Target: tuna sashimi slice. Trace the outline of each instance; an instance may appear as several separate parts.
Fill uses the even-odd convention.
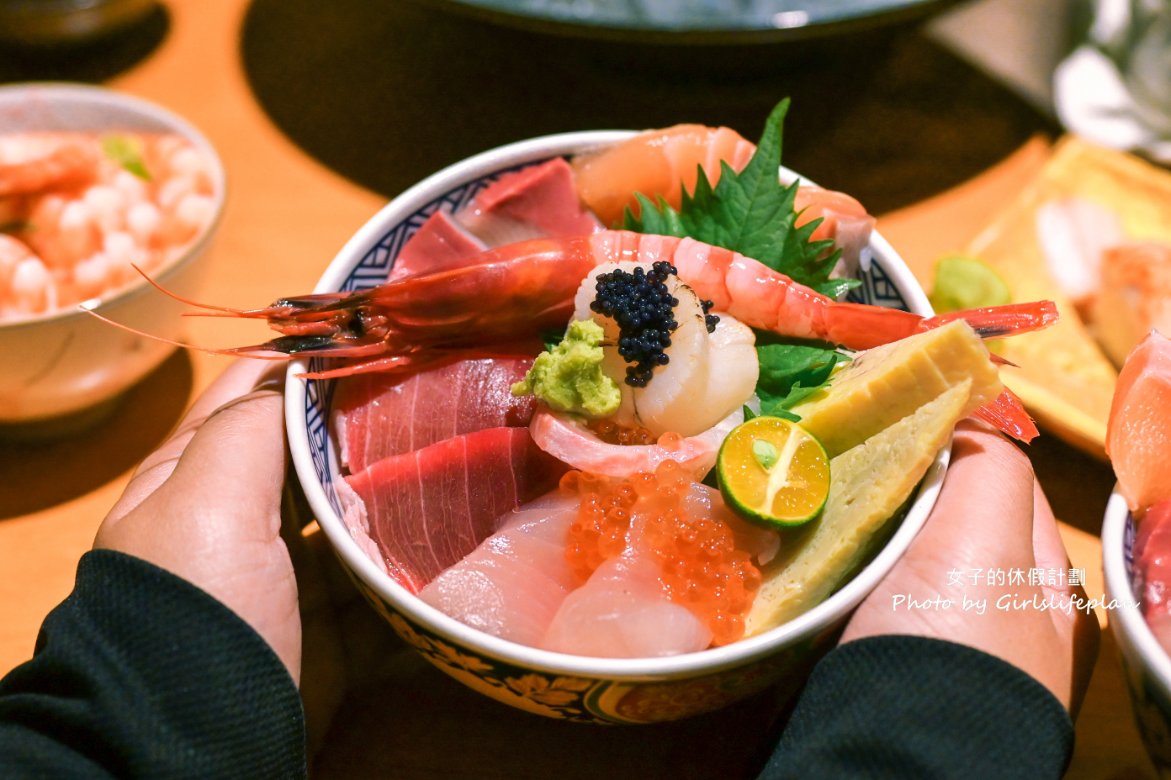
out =
[[[533,396],[512,396],[510,387],[522,378],[533,362],[529,357],[470,359],[444,364],[408,375],[360,374],[339,381],[333,405],[334,427],[339,439],[342,463],[355,473],[384,458],[422,448],[451,437],[495,427],[523,427],[529,424],[536,403]]]
[[[353,495],[349,495],[345,520],[352,533],[366,532],[377,546],[388,572],[402,585],[415,593],[441,572],[459,561],[497,530],[497,520],[524,502],[550,491],[566,468],[534,445],[526,428],[496,427],[458,436],[413,451],[385,458],[344,479]]]
[[[464,266],[489,247],[454,221],[448,212],[440,210],[431,215],[401,249],[396,257],[392,270],[388,278],[392,280],[424,272],[434,272]]]
[[[529,239],[586,235],[604,229],[600,221],[580,203],[571,167],[563,158],[557,158],[505,175],[484,189],[468,204],[453,212],[442,210],[433,213],[399,251],[389,278],[393,280],[423,272],[432,272],[456,268],[474,263],[480,254],[488,249]]]
[[[483,191],[466,207],[455,214],[457,222],[490,246],[499,246],[533,238],[585,235],[604,229],[602,223],[582,205],[577,193],[572,170],[565,159],[556,158],[546,162],[530,166],[504,176]]]
[[[577,516],[580,503],[579,496],[557,490],[523,505],[500,520],[500,529],[460,562],[444,571],[419,592],[420,598],[447,614],[474,628],[505,639],[532,646],[538,643],[567,594],[578,584],[565,556],[567,530]]]

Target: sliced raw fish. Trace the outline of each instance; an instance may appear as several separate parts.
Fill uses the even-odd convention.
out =
[[[579,202],[571,167],[563,158],[556,158],[506,175],[484,189],[469,203],[453,212],[441,209],[432,214],[400,250],[389,278],[396,279],[425,271],[432,272],[460,267],[473,263],[482,252],[490,248],[534,238],[586,235],[604,229],[603,224]]]
[[[377,545],[389,574],[412,592],[417,592],[443,570],[457,563],[497,530],[497,521],[519,505],[552,489],[566,467],[535,446],[526,428],[496,427],[461,435],[406,453],[382,459],[343,480],[353,494],[347,494],[346,524],[356,535],[365,531]]]
[[[685,607],[668,600],[656,563],[648,556],[628,547],[627,552],[603,562],[586,583],[567,597],[554,617],[541,645],[545,649],[571,654],[604,657],[654,657],[699,651],[709,646],[713,636],[705,623]]]
[[[556,158],[506,175],[484,190],[466,207],[455,214],[456,220],[465,228],[489,246],[497,246],[534,238],[586,235],[603,229],[601,222],[581,204],[576,190],[572,169],[564,159]]]
[[[420,598],[447,614],[474,628],[505,639],[532,646],[537,645],[566,596],[578,582],[566,560],[565,549],[568,528],[577,516],[580,500],[576,494],[556,490],[522,506],[502,517],[500,529],[460,562],[443,572],[419,592]]]
[[[1171,653],[1171,501],[1164,501],[1146,511],[1139,522],[1134,552],[1135,580],[1134,587],[1140,598],[1142,613],[1160,644]]]
[[[492,427],[523,427],[529,424],[536,403],[533,396],[514,397],[510,391],[512,384],[522,379],[532,362],[531,358],[474,358],[445,364],[405,376],[374,373],[356,375],[339,382],[334,402],[334,426],[339,439],[341,460],[354,474],[383,458],[421,448],[451,437]]]
[[[432,272],[464,266],[486,249],[487,245],[456,222],[448,212],[441,210],[435,212],[403,246],[396,257],[389,279],[396,279],[423,272]]]
[[[530,430],[537,445],[553,456],[581,470],[613,477],[625,477],[640,471],[653,471],[664,461],[676,461],[696,480],[702,479],[716,463],[720,444],[730,431],[743,421],[743,410],[739,407],[712,428],[696,436],[671,438],[665,443],[624,445],[607,443],[572,415],[552,411],[541,405],[533,415]]]
[[[810,241],[833,240],[842,253],[832,273],[835,276],[849,278],[856,276],[861,264],[862,253],[868,246],[876,221],[856,199],[844,193],[811,185],[802,185],[797,190],[794,207],[798,214],[795,225],[799,227],[815,219],[822,219],[810,237]]]
[[[705,550],[709,539],[702,530],[702,522],[723,524],[731,533],[734,547],[761,563],[771,559],[780,547],[777,532],[752,526],[736,517],[725,505],[717,490],[694,482],[681,493],[646,494],[634,505],[624,551],[602,561],[584,584],[567,596],[552,620],[541,646],[558,652],[605,657],[653,657],[698,651],[710,646],[715,638],[701,604],[686,606],[671,598],[672,587],[679,594],[694,586],[707,587],[686,572],[695,571],[686,558],[695,558],[697,545]],[[672,505],[677,503],[689,519],[685,527],[692,535],[690,547],[673,534]],[[660,469],[658,479],[684,487],[686,476],[682,469],[675,469],[676,477],[667,476],[671,470]],[[720,555],[704,553],[704,560],[714,564]],[[726,580],[724,592],[732,593],[734,580]],[[674,574],[665,571],[663,560],[667,562]],[[680,550],[687,551],[681,560]]]

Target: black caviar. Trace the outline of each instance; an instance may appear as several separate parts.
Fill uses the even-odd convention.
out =
[[[671,343],[671,334],[678,326],[673,313],[679,302],[668,290],[666,283],[668,276],[677,274],[677,269],[666,260],[653,263],[650,272],[639,266],[630,273],[619,269],[598,276],[596,280],[596,298],[591,304],[591,310],[614,320],[619,327],[618,352],[628,364],[625,381],[631,387],[645,387],[652,377],[654,368],[669,363],[669,356],[664,353]],[[701,301],[708,333],[713,332],[719,318],[708,313],[713,305],[711,301]]]

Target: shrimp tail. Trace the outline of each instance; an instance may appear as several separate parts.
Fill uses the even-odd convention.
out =
[[[923,321],[924,329],[942,325],[957,319],[964,319],[983,339],[1000,338],[1040,330],[1056,322],[1059,316],[1056,305],[1053,301],[1043,300],[963,310],[937,315]]]
[[[1027,444],[1039,435],[1038,429],[1018,397],[1006,387],[994,400],[980,407],[974,412],[974,416],[990,424],[1012,438]]]

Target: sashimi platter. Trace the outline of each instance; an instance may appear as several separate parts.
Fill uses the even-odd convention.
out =
[[[922,290],[854,197],[810,184],[780,165],[785,100],[772,112],[756,145],[730,129],[688,125],[642,132],[585,132],[543,137],[491,150],[438,172],[393,200],[346,244],[314,290],[244,314],[265,319],[281,335],[251,349],[291,355],[286,411],[293,463],[316,517],[358,586],[401,637],[437,666],[480,692],[533,713],[572,720],[637,723],[675,719],[720,707],[776,683],[794,692],[851,612],[906,549],[936,500],[955,422],[971,414],[1026,442],[1037,430],[999,377],[1001,364],[983,343],[1047,327],[1057,315],[1046,301],[933,315]]]

